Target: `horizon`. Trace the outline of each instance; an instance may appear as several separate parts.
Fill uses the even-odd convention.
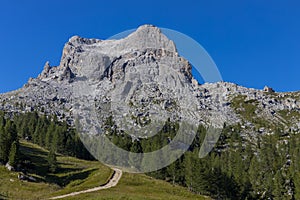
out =
[[[15,4],[8,2],[2,4],[0,18],[0,25],[6,29],[0,33],[0,40],[1,44],[0,51],[2,58],[0,62],[2,71],[0,75],[1,82],[0,87],[0,94],[21,88],[31,77],[36,78],[42,72],[44,64],[49,61],[51,66],[58,66],[64,44],[75,34],[85,38],[91,38],[106,39],[121,32],[138,27],[144,24],[148,24],[171,29],[184,33],[195,40],[203,46],[215,62],[225,82],[231,82],[249,88],[262,90],[265,85],[271,87],[278,92],[300,91],[298,74],[300,74],[299,61],[300,40],[298,36],[300,32],[300,24],[298,20],[300,15],[297,11],[298,2],[291,2],[285,3],[274,1],[261,3],[257,1],[246,3],[231,0],[231,4],[222,2],[216,5],[209,2],[194,2],[188,1],[182,5],[166,2],[160,3],[158,8],[148,7],[146,3],[134,1],[130,3],[120,2],[118,8],[111,2],[100,3],[94,0],[83,4],[78,0],[71,4],[67,2],[53,1],[49,3],[31,2]],[[167,8],[172,9],[173,13],[164,13],[159,11]],[[182,9],[190,10],[183,15],[177,15]],[[139,5],[141,9],[135,5]]]

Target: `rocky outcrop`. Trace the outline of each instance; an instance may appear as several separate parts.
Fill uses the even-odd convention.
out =
[[[270,93],[275,92],[273,88],[266,86],[265,86],[263,90],[265,92],[269,92]]]
[[[223,82],[200,84],[193,78],[190,63],[178,54],[174,42],[168,39],[158,28],[151,25],[143,25],[127,37],[119,40],[110,40],[88,39],[77,36],[72,37],[64,46],[59,66],[50,66],[49,62],[46,63],[42,72],[36,79],[31,79],[21,89],[8,93],[0,95],[0,109],[12,112],[24,112],[36,110],[45,114],[56,114],[60,120],[66,119],[71,125],[74,121],[74,112],[77,107],[85,108],[84,102],[88,102],[92,99],[101,119],[107,118],[111,114],[112,108],[115,112],[115,122],[121,124],[126,118],[129,128],[148,124],[155,115],[157,120],[172,116],[172,120],[185,119],[195,123],[210,124],[221,126],[225,123],[230,124],[240,123],[246,127],[256,127],[253,123],[241,116],[232,106],[232,101],[238,96],[245,96],[244,102],[248,103],[255,100],[255,116],[266,119],[273,123],[280,123],[287,129],[300,130],[300,93],[271,93],[239,86],[235,84]],[[255,132],[254,128],[248,131]],[[290,112],[291,116],[286,114]]]

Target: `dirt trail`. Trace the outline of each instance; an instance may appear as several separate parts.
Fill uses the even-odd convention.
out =
[[[85,193],[93,192],[101,190],[106,189],[113,187],[117,185],[122,175],[122,171],[118,169],[114,168],[113,167],[114,172],[110,180],[104,185],[97,187],[81,191],[71,193],[64,195],[62,195],[50,198],[51,199],[61,199],[67,197],[73,196]]]

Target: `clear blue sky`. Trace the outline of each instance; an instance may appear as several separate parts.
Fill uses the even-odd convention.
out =
[[[56,0],[46,1],[34,0],[19,1],[2,0],[0,4],[0,89],[1,93],[19,88],[31,77],[36,77],[41,71],[45,62],[49,60],[51,65],[58,65],[64,44],[72,35],[79,35],[83,37],[105,39],[119,32],[137,27],[143,24],[153,24],[157,26],[177,30],[195,39],[207,50],[217,65],[225,81],[234,82],[240,85],[256,88],[261,88],[266,84],[278,91],[291,91],[300,90],[300,5],[299,1],[258,0],[246,1],[237,0],[219,1],[186,0],[182,1],[177,0],[169,1],[158,0],[144,1],[99,1]]]

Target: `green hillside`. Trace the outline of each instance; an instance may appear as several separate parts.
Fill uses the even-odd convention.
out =
[[[112,173],[112,170],[96,161],[86,161],[75,158],[58,155],[57,158],[58,167],[56,172],[54,173],[49,172],[47,164],[47,158],[48,152],[44,149],[36,145],[23,141],[20,145],[21,156],[29,163],[28,172],[27,176],[30,176],[36,179],[36,182],[22,181],[18,180],[18,172],[9,172],[4,166],[0,166],[0,192],[1,198],[8,199],[42,199],[53,194],[63,194],[86,189],[103,184],[109,179]]]
[[[47,198],[78,191],[89,189],[106,183],[112,174],[112,170],[96,161],[88,161],[66,156],[57,155],[57,169],[55,173],[48,172],[47,159],[48,151],[34,144],[23,141],[20,141],[20,149],[21,155],[29,164],[27,176],[35,178],[37,182],[22,181],[17,178],[20,172],[9,172],[4,166],[0,166],[0,199],[47,199]],[[179,186],[172,186],[171,184],[143,175],[125,173],[121,179],[120,183],[114,188],[76,196],[69,199],[208,199],[198,195],[190,193],[187,189]]]
[[[207,200],[212,198],[194,194],[190,192],[185,188],[180,186],[173,185],[164,181],[155,179],[151,177],[145,175],[133,174],[124,173],[121,180],[117,186],[113,188],[106,190],[102,190],[97,192],[84,194],[73,197],[65,198],[69,200],[72,199],[87,199],[100,200],[104,199],[119,200],[143,200],[147,199],[156,200],[164,200],[168,199],[177,200],[188,200],[190,199]]]

